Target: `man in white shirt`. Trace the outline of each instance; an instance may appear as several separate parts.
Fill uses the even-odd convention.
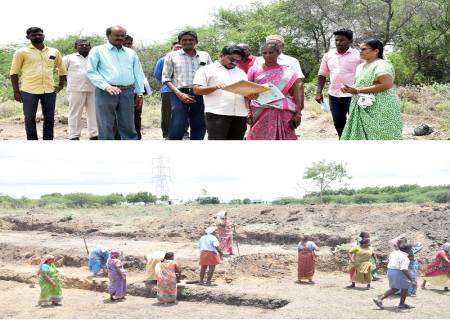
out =
[[[82,117],[83,109],[86,109],[87,124],[90,140],[98,140],[98,132],[96,119],[95,100],[95,88],[89,80],[87,76],[87,58],[91,48],[89,41],[84,39],[78,39],[75,43],[75,49],[78,51],[64,57],[63,60],[67,70],[67,78],[68,84],[67,88],[69,104],[68,125],[69,123],[69,140],[80,140],[82,128]]]
[[[215,270],[216,265],[218,265],[223,255],[222,251],[220,249],[220,245],[218,240],[215,236],[216,227],[210,227],[205,230],[206,235],[201,237],[198,245],[200,250],[200,264],[201,268],[200,275],[200,280],[199,285],[205,285],[210,286],[212,285],[211,281]],[[204,284],[204,278],[207,268],[208,269],[207,280]]]
[[[417,287],[417,283],[412,276],[408,268],[410,261],[408,255],[412,248],[412,245],[402,244],[398,250],[394,250],[389,256],[388,269],[387,276],[388,274],[389,285],[390,289],[382,296],[373,300],[376,305],[381,309],[383,309],[383,300],[393,295],[400,290],[401,294],[400,302],[398,308],[401,309],[410,309],[415,307],[406,304],[405,302],[408,294],[408,289],[412,287]]]
[[[247,76],[244,71],[236,67],[245,57],[245,53],[243,49],[235,45],[223,47],[219,60],[212,64],[198,70],[194,78],[194,94],[204,96],[204,100],[206,117],[206,124],[208,135],[208,140],[243,140],[247,127],[248,103],[244,97],[224,90],[223,88],[234,83],[247,80]]]
[[[270,35],[266,37],[266,43],[273,42],[277,44],[280,48],[281,49],[281,53],[278,58],[278,64],[285,66],[296,72],[296,73],[300,79],[304,79],[305,77],[303,73],[298,59],[295,58],[290,56],[283,53],[285,42],[284,37],[279,35]]]

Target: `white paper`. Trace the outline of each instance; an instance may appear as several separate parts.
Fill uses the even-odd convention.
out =
[[[278,89],[278,87],[271,83],[269,83],[262,85],[272,90],[269,91],[264,93],[261,93],[258,97],[257,102],[262,105],[268,104],[275,101],[285,98],[284,94]]]

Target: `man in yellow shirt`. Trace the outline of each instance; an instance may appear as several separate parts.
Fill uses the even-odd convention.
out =
[[[54,123],[54,119],[56,100],[56,94],[63,89],[66,79],[66,70],[60,53],[57,49],[48,47],[44,45],[45,36],[42,29],[37,27],[32,27],[26,30],[27,35],[26,38],[32,43],[28,46],[20,49],[15,52],[10,71],[11,80],[16,101],[23,103],[23,110],[25,118],[25,127],[27,136],[27,140],[38,140],[36,125],[36,114],[39,101],[41,101],[42,111],[44,117],[43,134],[43,140],[53,140]],[[55,66],[58,70],[59,80],[59,84],[55,87],[53,77],[53,73]],[[19,74],[21,79],[21,84],[19,90]]]

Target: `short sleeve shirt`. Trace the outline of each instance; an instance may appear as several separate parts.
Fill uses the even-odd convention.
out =
[[[342,93],[341,88],[345,85],[351,85],[355,84],[355,79],[357,68],[363,61],[360,57],[359,51],[355,49],[351,48],[345,53],[343,54],[338,53],[337,50],[330,51],[323,56],[318,75],[326,77],[330,76],[330,85],[329,94],[335,97],[350,97],[353,95],[346,93]]]
[[[216,247],[219,247],[219,242],[217,238],[215,236],[211,235],[204,235],[206,236],[202,236],[199,242],[199,247],[200,251],[207,251],[216,252]]]
[[[178,50],[167,54],[164,61],[164,65],[162,75],[162,83],[171,82],[178,88],[192,88],[195,74],[200,68],[212,63],[212,60],[207,52],[197,51],[195,56],[192,57],[186,54],[184,50]]]
[[[70,92],[93,92],[95,88],[90,81],[87,76],[87,58],[78,53],[74,53],[66,56],[63,59],[65,65],[67,70],[67,90]]]
[[[215,92],[204,96],[205,112],[221,115],[232,116],[239,116],[243,117],[247,116],[247,112],[245,104],[245,97],[223,90],[216,90]],[[226,85],[230,85],[240,81],[247,81],[247,75],[240,68],[226,69],[220,62],[216,61],[215,63],[199,69],[196,74],[194,80],[194,85],[198,85],[206,87],[217,85],[222,83]]]
[[[10,75],[20,75],[21,85],[21,90],[31,94],[40,94],[51,93],[55,92],[54,85],[53,73],[55,68],[58,70],[58,76],[65,76],[67,73],[61,54],[57,49],[45,46],[42,50],[37,49],[32,44],[16,51],[14,55],[10,70]]]
[[[408,254],[399,250],[395,250],[390,254],[389,258],[388,269],[403,270],[408,270],[408,269],[410,262],[409,257],[408,259]]]
[[[301,251],[305,250],[306,249],[310,251],[313,251],[317,249],[317,245],[313,242],[312,241],[308,241],[306,244],[306,246],[304,246],[302,242],[299,242],[298,246],[298,250]]]

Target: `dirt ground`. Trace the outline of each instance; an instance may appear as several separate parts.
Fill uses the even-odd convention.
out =
[[[418,258],[424,266],[441,244],[448,240],[448,226],[450,222],[450,205],[439,205],[390,204],[386,205],[334,205],[282,206],[260,205],[216,207],[176,206],[171,208],[154,206],[123,208],[66,210],[44,209],[1,209],[0,214],[0,307],[3,317],[12,318],[402,318],[446,318],[450,313],[450,294],[431,286],[426,290],[419,289],[417,297],[409,300],[416,308],[410,311],[397,311],[397,300],[386,301],[386,311],[377,310],[371,299],[387,290],[388,284],[384,274],[381,281],[374,282],[372,290],[359,289],[351,290],[344,288],[349,284],[347,256],[333,251],[337,245],[350,242],[363,230],[371,232],[374,247],[378,256],[382,274],[389,253],[388,240],[402,233],[413,242],[420,242],[425,246]],[[236,226],[235,247],[236,255],[224,258],[214,277],[218,287],[207,288],[193,284],[198,278],[198,251],[196,244],[205,226],[211,225],[214,213],[227,208],[231,220]],[[92,278],[86,266],[87,254],[82,237],[85,237],[89,249],[96,245],[121,248],[124,252],[124,262],[128,272],[129,296],[125,302],[110,304],[107,299],[107,278]],[[157,306],[152,287],[146,281],[143,255],[157,250],[173,251],[183,270],[183,279],[179,289],[179,304],[169,307]],[[40,256],[48,252],[64,259],[64,265],[60,270],[64,291],[63,307],[41,308],[35,306],[39,292],[35,274],[36,264]],[[321,248],[318,257],[315,286],[296,284],[296,244],[301,234],[311,235]]]
[[[438,131],[437,126],[439,119],[428,117],[409,115],[405,114],[403,118],[404,122],[403,139],[408,140],[446,140],[450,139],[450,131]],[[305,111],[302,124],[297,131],[300,140],[338,140],[330,114]],[[23,120],[23,116],[17,116],[12,118],[0,120],[0,140],[25,140],[26,138]],[[161,128],[148,125],[144,123],[155,123],[154,119],[150,121],[145,121],[146,112],[143,117],[143,129],[142,127],[143,140],[162,140]],[[55,122],[55,140],[63,140],[67,139],[68,134],[67,115],[56,115]],[[425,122],[436,130],[430,135],[422,137],[413,137],[413,129]],[[42,119],[38,118],[38,135],[42,137]],[[86,129],[82,131],[82,140],[87,140],[88,138]],[[84,128],[86,128],[85,120],[83,118]]]

